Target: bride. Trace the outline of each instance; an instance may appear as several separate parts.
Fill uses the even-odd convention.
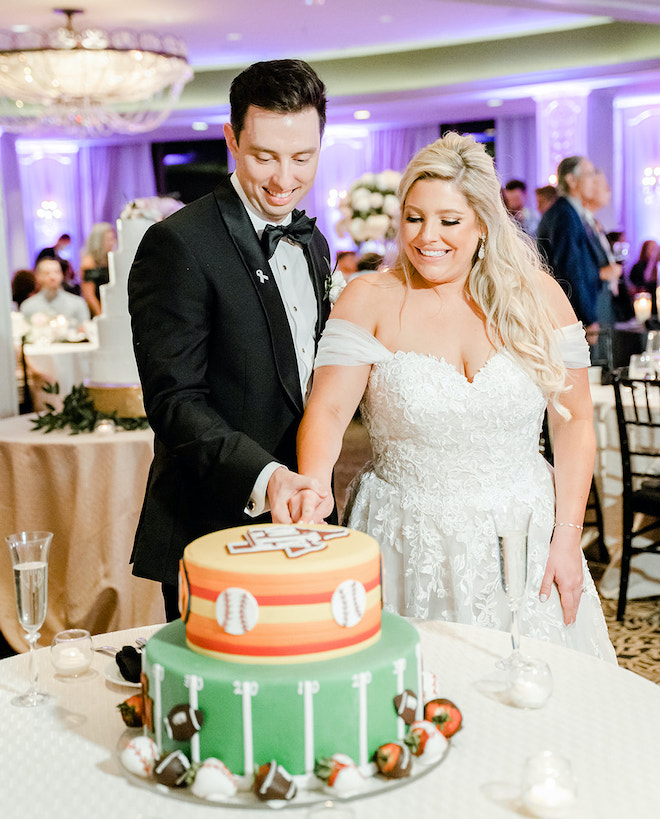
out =
[[[561,288],[544,269],[533,245],[522,236],[504,209],[492,160],[473,138],[450,134],[421,150],[410,163],[399,186],[402,209],[398,259],[392,268],[358,277],[347,286],[334,308],[318,350],[313,388],[298,435],[299,473],[316,478],[329,495],[323,500],[309,490],[291,504],[293,520],[320,520],[329,514],[331,473],[341,450],[343,434],[359,403],[375,456],[354,486],[346,523],[373,536],[382,547],[384,608],[410,617],[448,620],[508,630],[509,612],[499,578],[498,549],[490,512],[509,499],[531,507],[528,592],[519,614],[522,634],[568,646],[616,662],[597,594],[581,550],[581,531],[596,452],[587,370],[589,355],[584,332]],[[554,476],[537,447],[546,406],[554,447]]]

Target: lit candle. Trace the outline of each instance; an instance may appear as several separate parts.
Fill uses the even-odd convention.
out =
[[[555,817],[563,817],[573,804],[575,798],[573,790],[566,787],[551,777],[543,781],[533,784],[524,792],[523,797],[526,807],[531,811],[533,815],[542,819],[555,819]]]
[[[91,657],[85,654],[78,646],[61,644],[54,647],[53,656],[53,663],[59,673],[65,676],[72,676],[86,671],[90,664]]]
[[[547,701],[549,697],[549,692],[547,686],[533,680],[515,679],[511,684],[509,688],[509,693],[511,700],[516,707],[527,708],[538,708],[543,706]]]
[[[636,320],[640,323],[644,323],[651,315],[652,307],[651,294],[644,292],[636,295],[634,299],[634,311]]]

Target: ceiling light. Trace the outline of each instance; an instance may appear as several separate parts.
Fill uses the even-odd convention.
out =
[[[368,120],[371,116],[371,112],[365,109],[361,110],[356,110],[353,115],[354,119],[359,120]]]
[[[0,125],[6,130],[20,132],[32,131],[63,132],[80,137],[115,133],[140,133],[157,127],[169,116],[184,86],[193,76],[186,58],[185,45],[179,38],[121,29],[114,31],[92,28],[75,31],[71,20],[80,9],[55,9],[67,17],[67,24],[48,31],[0,32]]]
[[[198,131],[206,131],[209,127],[208,123],[201,121],[194,121],[191,126],[193,130]]]

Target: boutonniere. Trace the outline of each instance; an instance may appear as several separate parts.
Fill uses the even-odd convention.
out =
[[[324,284],[324,300],[330,301],[331,307],[336,302],[340,294],[346,285],[346,281],[341,271],[340,271],[335,264],[335,268],[327,273]]]

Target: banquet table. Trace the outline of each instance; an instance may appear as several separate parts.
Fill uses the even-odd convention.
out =
[[[449,751],[440,764],[421,778],[388,792],[349,802],[356,819],[399,819],[404,815],[424,818],[498,819],[529,816],[519,802],[520,780],[525,758],[542,750],[552,750],[570,760],[578,785],[578,800],[566,819],[656,819],[660,812],[660,741],[660,687],[628,671],[570,650],[523,638],[522,650],[544,658],[552,668],[555,692],[544,709],[522,710],[506,705],[497,689],[495,661],[509,652],[511,640],[506,633],[474,627],[434,622],[419,624],[425,669],[437,674],[439,694],[456,702],[464,716],[463,729],[452,738]],[[0,717],[7,740],[0,744],[3,785],[0,794],[3,816],[9,819],[38,816],[60,819],[92,815],[97,819],[181,819],[241,816],[251,819],[268,815],[268,809],[237,809],[182,801],[129,782],[116,755],[124,727],[115,706],[135,692],[106,680],[105,671],[110,658],[96,653],[92,671],[83,679],[66,682],[55,677],[47,649],[39,651],[40,687],[54,697],[47,705],[27,710],[10,705],[10,698],[27,687],[27,656],[21,655],[0,662]],[[94,645],[109,644],[119,647],[156,630],[152,626],[96,637]],[[305,818],[308,810],[286,807],[274,814],[285,819]]]
[[[610,555],[610,563],[599,584],[599,591],[603,597],[618,600],[622,538],[622,470],[618,429],[613,385],[590,383],[594,411],[594,421],[597,443],[597,455],[594,473],[598,486],[604,522],[605,541]],[[643,554],[632,557],[627,598],[632,599],[660,595],[660,558],[652,554]]]
[[[42,388],[45,383],[59,383],[61,397],[68,395],[73,387],[90,378],[93,355],[98,348],[98,342],[89,341],[87,342],[74,343],[24,344],[24,351],[33,403],[35,411],[43,411],[46,402],[53,402],[53,396],[42,393]]]
[[[162,599],[159,584],[132,576],[129,561],[152,456],[153,434],[151,430],[126,432],[121,430],[106,436],[95,433],[72,435],[65,429],[46,433],[32,430],[31,416],[24,415],[0,420],[0,538],[20,530],[46,530],[54,533],[50,551],[48,615],[42,631],[41,644],[49,644],[54,634],[68,627],[79,626],[96,633],[161,621],[163,617]],[[17,620],[9,550],[0,539],[0,630],[15,650],[26,651],[25,635]]]

